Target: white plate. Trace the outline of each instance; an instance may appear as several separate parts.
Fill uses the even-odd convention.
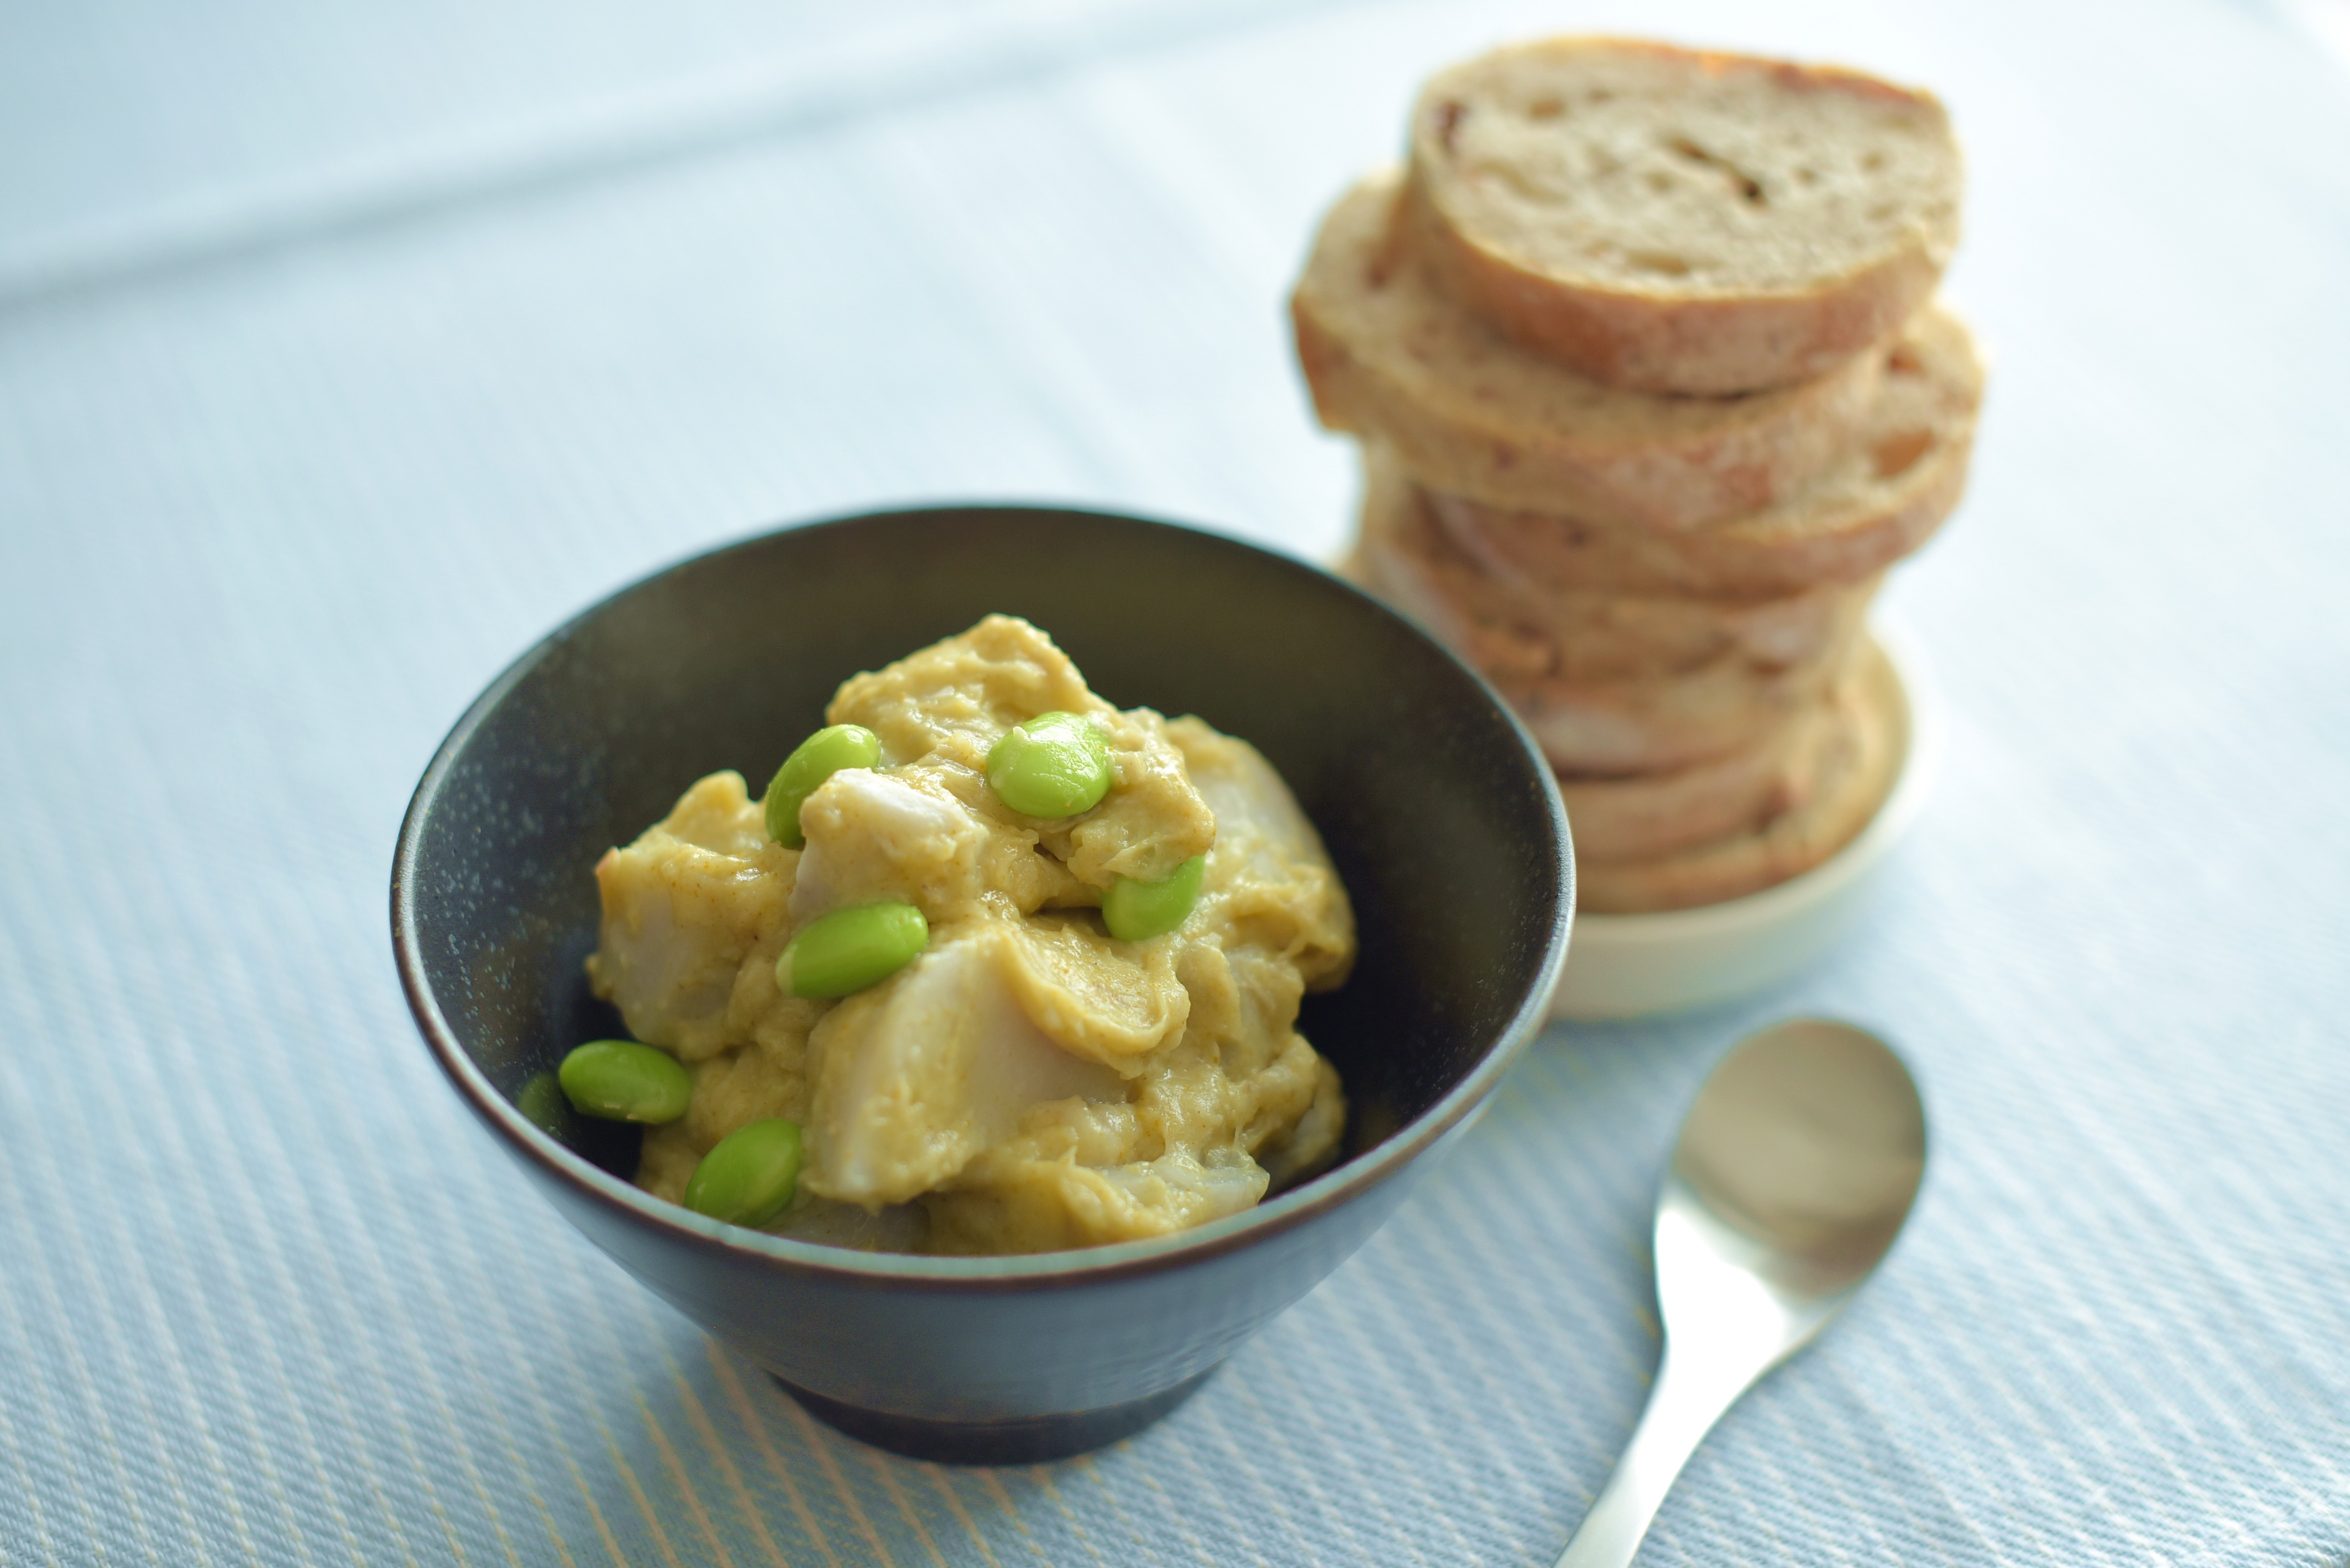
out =
[[[1820,865],[1785,883],[1733,900],[1687,909],[1639,914],[1577,914],[1574,923],[1569,958],[1552,1005],[1554,1017],[1573,1020],[1618,1019],[1687,1010],[1723,1002],[1768,987],[1816,961],[1847,931],[1862,911],[1888,853],[1915,820],[1938,764],[1941,735],[1926,672],[1913,642],[1897,627],[1878,627],[1873,632],[1888,658],[1900,695],[1897,739],[1903,750],[1892,790],[1874,818],[1848,845]]]

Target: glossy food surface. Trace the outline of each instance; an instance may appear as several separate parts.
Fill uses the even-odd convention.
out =
[[[1338,1075],[1294,1026],[1303,995],[1340,984],[1355,957],[1353,914],[1317,834],[1262,755],[1198,719],[1109,707],[1042,629],[1014,617],[989,616],[970,629],[842,683],[823,732],[879,737],[867,761],[832,772],[801,804],[802,848],[771,841],[738,774],[722,771],[691,785],[667,817],[597,864],[604,918],[588,975],[638,1038],[691,1063],[695,1081],[687,1114],[647,1137],[636,1180],[650,1192],[691,1203],[699,1168],[745,1126],[781,1117],[806,1128],[808,1158],[797,1200],[765,1218],[781,1235],[903,1251],[1028,1253],[1160,1236],[1242,1211],[1335,1157],[1347,1112]],[[1006,801],[1001,763],[1007,751],[1033,764],[1014,776],[1081,785]]]

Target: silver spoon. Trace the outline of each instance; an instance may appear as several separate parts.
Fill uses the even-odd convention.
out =
[[[1751,1385],[1815,1335],[1850,1300],[1886,1254],[1905,1221],[1921,1181],[1926,1156],[1925,1114],[1911,1077],[1897,1055],[1876,1037],[1849,1024],[1797,1019],[1764,1029],[1735,1045],[1708,1077],[1685,1121],[1658,1202],[1653,1251],[1665,1345],[1647,1407],[1627,1447],[1555,1568],[1627,1568],[1660,1504],[1700,1440]]]

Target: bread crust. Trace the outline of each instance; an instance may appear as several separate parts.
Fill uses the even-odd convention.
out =
[[[1831,687],[1850,647],[1850,639],[1797,664],[1763,669],[1732,655],[1676,676],[1607,681],[1495,676],[1492,682],[1520,715],[1555,769],[1564,774],[1617,776],[1671,770],[1721,757],[1760,743]]]
[[[1393,170],[1359,182],[1327,214],[1291,304],[1297,354],[1320,421],[1328,428],[1388,442],[1424,484],[1494,507],[1534,509],[1663,533],[1691,530],[1770,507],[1851,447],[1860,422],[1874,409],[1886,362],[1880,354],[1854,355],[1800,385],[1740,398],[1678,398],[1614,389],[1522,346],[1464,305],[1400,239],[1394,224],[1401,176]]]
[[[1836,582],[1770,598],[1647,595],[1536,586],[1523,575],[1499,577],[1466,551],[1433,516],[1427,500],[1383,448],[1367,448],[1357,567],[1359,580],[1430,629],[1493,678],[1594,680],[1679,675],[1733,656],[1760,670],[1799,664],[1846,641],[1864,618],[1879,578]]]
[[[1564,38],[1509,47],[1436,74],[1413,109],[1404,223],[1411,241],[1462,298],[1520,341],[1612,386],[1648,391],[1723,394],[1780,387],[1825,373],[1905,321],[1932,292],[1957,243],[1960,157],[1943,107],[1930,95],[1852,71],[1610,38]],[[1509,230],[1481,188],[1486,170],[1459,147],[1460,123],[1516,75],[1573,79],[1581,69],[1599,78],[1627,62],[1684,81],[1683,97],[1696,99],[1730,83],[1762,84],[1764,101],[1797,104],[1833,94],[1916,122],[1937,140],[1950,190],[1865,244],[1808,274],[1739,283],[1660,273],[1633,277],[1578,261],[1573,252],[1553,245],[1544,254]],[[1602,213],[1555,213],[1544,228],[1585,240],[1586,250],[1621,255],[1625,239]],[[1685,155],[1703,162],[1722,161],[1682,139]],[[1745,179],[1752,202],[1763,204],[1762,183]],[[1783,201],[1806,194],[1779,181]],[[1526,141],[1529,121],[1515,120],[1516,135]]]
[[[1763,824],[1644,860],[1577,862],[1578,907],[1589,912],[1632,913],[1688,908],[1720,902],[1773,887],[1815,867],[1849,843],[1874,816],[1888,794],[1908,741],[1902,699],[1889,663],[1872,641],[1863,641],[1831,699],[1846,720],[1818,763],[1818,775],[1807,800]]]
[[[1824,761],[1845,742],[1838,733],[1856,721],[1846,706],[1825,699],[1807,705],[1756,744],[1726,756],[1671,771],[1614,779],[1561,775],[1559,785],[1572,832],[1578,868],[1654,860],[1690,847],[1759,829],[1809,803],[1820,780]]]
[[[1772,598],[1830,584],[1868,580],[1928,541],[1962,498],[1983,382],[1983,368],[1970,336],[1954,316],[1931,306],[1879,355],[1886,366],[1877,406],[1848,433],[1848,448],[1838,460],[1775,505],[1697,531],[1665,533],[1580,518],[1561,508],[1500,508],[1421,480],[1425,504],[1445,531],[1492,576],[1534,594],[1613,592]],[[1410,469],[1408,456],[1371,459]]]

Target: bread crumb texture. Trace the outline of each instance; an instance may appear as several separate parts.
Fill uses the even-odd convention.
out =
[[[1842,70],[1611,40],[1561,39],[1506,48],[1438,74],[1426,88],[1418,143],[1444,179],[1444,207],[1471,232],[1552,272],[1632,288],[1733,294],[1800,288],[1866,265],[1888,250],[1916,242],[1945,260],[1958,237],[1960,165],[1946,111],[1934,97]]]
[[[1905,319],[1931,291],[1957,243],[1964,171],[1947,112],[1932,95],[1846,70],[1615,39],[1562,38],[1505,47],[1436,74],[1417,103],[1410,131],[1413,221],[1419,242],[1469,302],[1507,331],[1612,384],[1651,390],[1725,393],[1777,386],[1816,374]]]

